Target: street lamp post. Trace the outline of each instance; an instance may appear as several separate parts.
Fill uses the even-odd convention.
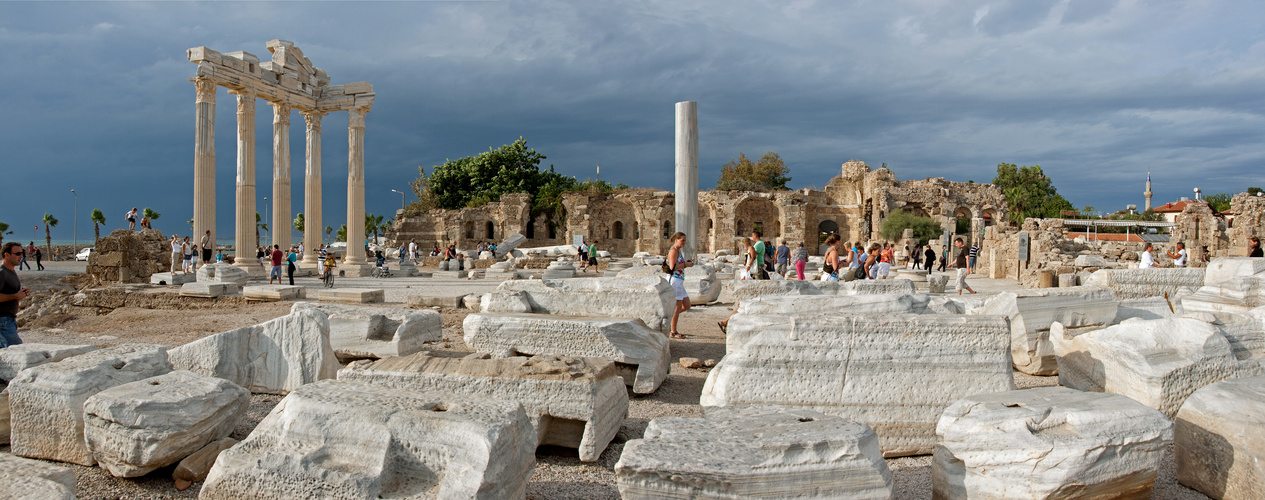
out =
[[[77,248],[77,214],[78,216],[77,203],[78,199],[75,189],[70,189],[75,198],[74,226],[73,227],[74,231],[72,251],[77,256],[78,249]]]
[[[393,189],[391,189],[391,191],[402,195],[402,202],[401,209],[402,211],[405,209],[405,205],[406,199],[405,201],[406,194],[403,192]]]
[[[265,229],[266,235],[271,236],[271,231],[268,225],[270,220],[269,215],[268,197],[263,198],[265,210],[265,215],[263,221],[265,225]]]

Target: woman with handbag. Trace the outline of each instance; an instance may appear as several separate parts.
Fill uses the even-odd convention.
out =
[[[693,261],[684,259],[683,248],[687,236],[681,232],[677,232],[671,238],[672,244],[664,264],[665,269],[669,275],[668,281],[674,291],[675,301],[675,306],[671,321],[670,338],[683,339],[687,337],[677,331],[677,325],[680,314],[690,309],[691,305],[688,294],[684,286],[684,275],[685,269],[694,265]]]
[[[828,246],[825,256],[825,261],[823,265],[823,272],[821,277],[821,281],[832,282],[839,282],[838,272],[840,263],[838,255],[838,250],[840,239],[837,234],[832,234],[826,238],[825,244]]]

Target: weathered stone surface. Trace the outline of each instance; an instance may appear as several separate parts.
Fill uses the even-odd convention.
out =
[[[1118,299],[1134,299],[1166,295],[1171,299],[1179,292],[1192,291],[1204,285],[1204,270],[1199,268],[1153,268],[1151,269],[1116,269],[1096,271],[1083,283],[1087,286],[1097,286],[1109,288],[1115,292]]]
[[[36,460],[21,458],[6,453],[0,455],[0,497],[13,499],[72,500],[76,498],[76,474],[71,468]]]
[[[330,343],[336,354],[342,359],[367,358],[379,358],[391,356],[404,356],[419,352],[423,349],[424,343],[442,340],[442,317],[436,311],[321,303],[301,302],[292,306],[291,313],[312,309],[319,310],[327,315],[330,327]]]
[[[95,249],[89,257],[86,272],[103,282],[146,283],[154,272],[171,270],[170,249],[167,239],[158,230],[146,230],[136,231],[125,229],[118,229],[96,241]]]
[[[1179,304],[1175,304],[1162,297],[1150,297],[1146,298],[1121,300],[1118,306],[1117,315],[1113,323],[1118,324],[1130,319],[1136,318],[1146,320],[1171,318],[1177,316]]]
[[[518,246],[527,241],[527,238],[521,234],[516,233],[511,235],[499,244],[497,246],[495,254],[496,258],[502,258],[515,250]]]
[[[826,316],[785,313],[777,315],[734,315],[729,323],[725,358],[709,373],[699,402],[705,406],[780,404],[806,408],[860,422],[876,430],[885,457],[932,453],[935,442],[935,424],[942,411],[953,402],[968,395],[1014,389],[1009,351],[1010,337],[1006,319],[994,316],[924,315],[907,314]]]
[[[990,498],[1052,499],[1057,498],[1148,498],[1166,448],[1173,438],[1172,424],[1163,414],[1121,395],[1083,392],[1061,387],[1044,387],[970,396],[953,404],[944,412],[937,426],[938,441],[932,463],[933,497],[947,499]]]
[[[712,266],[704,265],[686,268],[684,276],[684,284],[692,304],[704,304],[715,302],[720,296],[722,289],[721,283]]]
[[[1098,255],[1087,254],[1085,255],[1080,255],[1076,257],[1073,264],[1079,267],[1104,267],[1108,266],[1108,262],[1102,256]]]
[[[661,417],[650,421],[643,438],[627,442],[615,470],[620,493],[623,499],[714,498],[888,499],[893,496],[893,479],[879,449],[877,436],[868,427],[840,418],[805,409],[769,407],[708,408],[704,418]]]
[[[890,279],[888,280],[861,280],[849,282],[824,282],[816,280],[733,280],[725,282],[723,286],[727,288],[731,297],[735,302],[739,302],[761,296],[774,295],[810,295],[911,294],[916,293],[912,282],[904,279]]]
[[[278,285],[254,285],[243,287],[243,296],[248,299],[266,301],[274,301],[291,300],[305,298],[306,294],[306,288],[300,286]]]
[[[1217,326],[1193,319],[1177,318],[1156,320],[1131,320],[1119,325],[1074,336],[1066,335],[1063,326],[1056,323],[1051,330],[1051,337],[1058,357],[1060,385],[1087,391],[1109,392],[1124,395],[1172,417],[1191,393],[1203,386],[1228,378],[1261,374],[1262,366],[1257,363],[1241,363],[1235,358],[1230,345]]]
[[[1181,296],[1180,301],[1183,313],[1198,312],[1227,313],[1246,313],[1252,309],[1265,306],[1265,276],[1231,277],[1214,285],[1203,286],[1194,293]]]
[[[172,272],[152,273],[149,278],[149,283],[157,285],[173,285],[177,286],[196,281],[195,274],[183,273],[173,275]]]
[[[232,283],[238,285],[245,285],[249,278],[248,272],[240,268],[230,264],[217,263],[205,264],[197,270],[196,277],[196,282],[227,283]]]
[[[872,295],[764,295],[740,302],[737,309],[740,314],[759,315],[773,315],[787,313],[810,315],[814,314],[835,315],[842,313],[853,314],[920,314],[925,312],[932,297],[926,294],[874,294]]]
[[[532,313],[532,307],[527,298],[527,293],[519,292],[504,291],[506,292],[485,293],[480,300],[480,312],[523,313]]]
[[[653,393],[667,376],[670,361],[669,342],[665,336],[648,328],[639,320],[556,316],[535,314],[475,313],[467,316],[463,324],[465,343],[477,351],[496,353],[512,352],[530,355],[548,354],[585,357],[604,357],[621,364],[636,366],[635,375],[621,373],[626,385],[632,386],[634,393],[645,394]]]
[[[1011,292],[1002,292],[987,301],[977,314],[1004,316],[1009,319],[1011,331],[1011,353],[1014,366],[1022,372],[1035,375],[1053,375],[1057,373],[1058,364],[1049,335],[1051,325],[1057,321],[1068,327],[1074,328],[1111,325],[1117,314],[1117,304],[1114,294],[1110,289],[1099,287],[1074,287],[1051,289],[1028,289]]]
[[[383,289],[334,288],[336,289],[323,289],[318,292],[318,297],[321,302],[372,303],[381,303],[385,301],[385,293]]]
[[[192,282],[183,284],[179,293],[183,296],[213,298],[228,295],[233,295],[239,293],[243,287],[234,283],[204,282]]]
[[[1185,401],[1175,418],[1175,443],[1177,478],[1180,483],[1203,493],[1214,499],[1241,499],[1258,498],[1265,489],[1265,414],[1265,377],[1248,377],[1226,380],[1208,385],[1197,390]]]
[[[338,361],[329,341],[329,321],[326,315],[318,310],[303,310],[257,325],[215,334],[173,349],[169,352],[174,368],[229,380],[256,393],[284,394],[304,384],[335,377],[339,366]]]
[[[435,392],[422,392],[331,380],[302,386],[284,398],[244,441],[220,454],[198,496],[203,500],[255,498],[365,498],[522,499],[534,465],[535,435],[527,416],[519,403]]]
[[[84,405],[84,432],[88,446],[101,466],[117,477],[138,477],[154,470],[177,462],[214,441],[227,436],[246,412],[250,397],[249,391],[229,381],[181,370],[107,389],[88,398]]]
[[[191,483],[200,482],[205,479],[220,453],[237,444],[238,440],[226,437],[209,444],[180,461],[172,474],[173,480],[183,480]]]
[[[68,345],[33,343],[25,343],[11,346],[0,350],[0,381],[8,382],[14,378],[20,371],[30,367],[58,361],[74,356],[96,350],[97,347],[89,345]]]
[[[513,292],[521,292],[535,314],[571,315],[616,318],[637,318],[653,329],[667,331],[670,327],[670,318],[675,306],[675,296],[670,286],[662,278],[641,278],[580,278],[557,280],[512,280],[503,282],[496,290],[484,296],[494,296],[488,300],[483,310],[487,312],[519,312],[515,310],[500,310],[495,307],[504,302],[513,304],[513,300],[503,300],[500,295]]]
[[[356,362],[339,371],[338,379],[411,390],[448,392],[482,398],[514,400],[522,403],[537,432],[537,444],[577,448],[582,461],[596,461],[619,430],[628,409],[628,396],[623,382],[617,375],[613,362],[603,358],[578,358],[552,355],[490,359],[477,354],[458,359],[433,357],[426,353],[419,353],[411,356]]]
[[[1265,258],[1233,257],[1216,258],[1206,267],[1204,285],[1214,285],[1241,277],[1265,274]]]
[[[937,275],[929,276],[928,281],[928,287],[929,293],[945,293],[946,288],[949,280],[949,276],[944,274],[939,274]]]
[[[9,393],[7,387],[0,391],[0,444],[9,444],[10,440],[11,424],[11,418],[9,402]]]
[[[36,366],[22,371],[9,384],[11,420],[12,453],[19,456],[54,460],[90,466],[96,463],[84,437],[84,403],[90,397],[109,388],[163,374],[171,370],[166,351],[162,346],[140,345],[125,345],[89,352],[57,362]]]
[[[457,294],[441,296],[425,295],[408,295],[406,298],[406,304],[410,307],[438,307],[448,309],[455,309],[460,307],[462,299],[466,294],[464,293],[457,293]]]

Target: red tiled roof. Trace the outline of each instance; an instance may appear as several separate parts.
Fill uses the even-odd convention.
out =
[[[1178,201],[1169,203],[1153,209],[1155,212],[1166,213],[1181,213],[1188,205],[1197,203],[1200,204],[1207,204],[1205,202],[1190,200],[1183,201]]]

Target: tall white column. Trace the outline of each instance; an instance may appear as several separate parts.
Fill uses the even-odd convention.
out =
[[[349,110],[349,155],[347,193],[347,252],[343,262],[346,269],[358,268],[363,272],[370,267],[364,249],[365,234],[364,175],[364,145],[365,117],[370,107],[361,107]]]
[[[321,172],[321,127],[322,117],[326,114],[316,111],[304,111],[303,115],[306,123],[306,148],[305,155],[306,161],[304,209],[305,223],[303,240],[305,247],[304,263],[314,267],[319,259],[317,250],[322,242],[323,228],[321,188],[322,183]]]
[[[213,242],[216,235],[215,226],[215,150],[214,146],[215,102],[217,87],[215,83],[205,78],[195,78],[194,80],[196,92],[196,107],[195,144],[193,213],[194,217],[192,240],[196,241],[210,229]]]
[[[235,266],[248,270],[258,269],[254,254],[258,245],[255,233],[255,216],[256,212],[255,195],[255,95],[247,91],[229,91],[237,97],[237,167],[236,192]]]
[[[698,148],[697,101],[676,102],[675,111],[675,129],[676,133],[675,152],[675,228],[686,235],[686,243],[683,250],[686,258],[691,260],[695,257],[698,246]]]
[[[272,243],[280,246],[284,252],[291,246],[291,169],[290,147],[289,140],[291,106],[279,103],[271,103],[274,112],[273,127],[273,201],[272,219],[270,223]]]

